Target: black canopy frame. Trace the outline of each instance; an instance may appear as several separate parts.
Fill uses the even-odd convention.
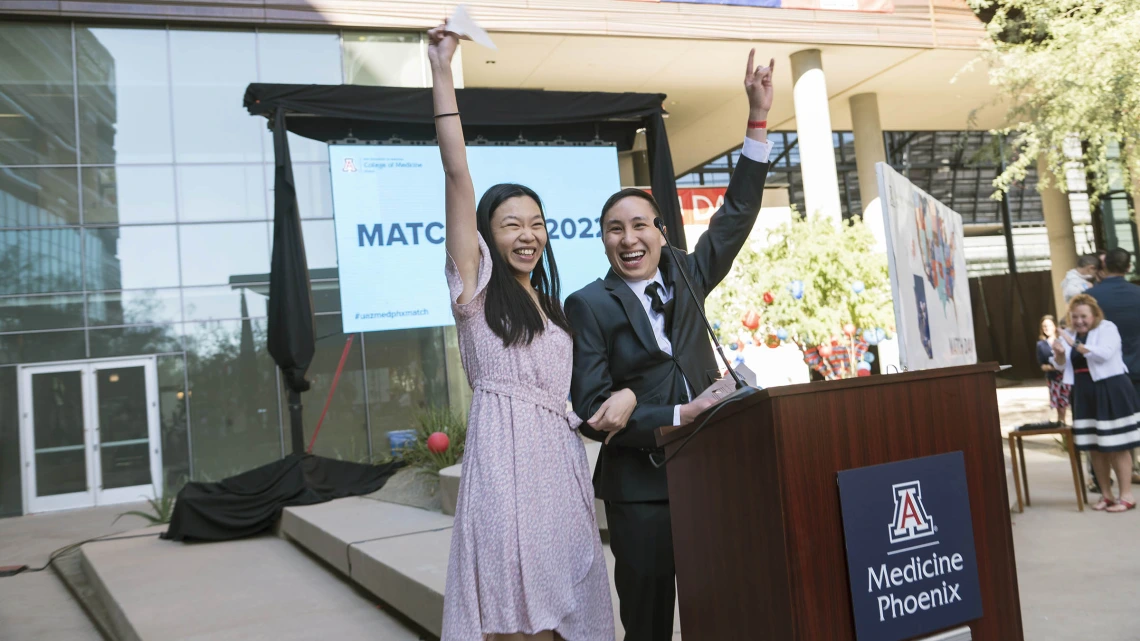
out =
[[[266,117],[273,134],[275,158],[274,201],[274,243],[270,282],[268,350],[282,370],[289,393],[292,450],[299,455],[304,449],[300,394],[310,387],[305,375],[316,348],[310,283],[306,266],[287,132],[327,143],[343,141],[430,144],[436,139],[431,89],[345,85],[304,85],[251,83],[247,88],[243,104],[251,115]],[[663,94],[547,91],[543,90],[474,88],[457,90],[457,102],[469,144],[614,144],[620,152],[632,149],[638,130],[645,130],[652,188],[673,245],[686,248],[670,149],[664,122]]]

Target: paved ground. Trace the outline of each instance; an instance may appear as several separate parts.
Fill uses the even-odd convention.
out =
[[[0,578],[0,641],[42,640],[47,641],[99,641],[103,638],[51,568],[41,572],[20,574],[14,577]],[[0,565],[25,565],[39,567],[46,564],[52,552],[66,545],[97,536],[137,529],[146,525],[143,519],[131,516],[125,517],[112,524],[118,514],[131,509],[141,509],[146,506],[134,504],[0,519]]]
[[[1052,440],[1045,436],[1025,446],[1033,503],[1023,514],[1012,514],[1022,611],[1026,641],[1140,641],[1137,613],[1140,603],[1140,555],[1135,554],[1140,531],[1140,510],[1118,515],[1077,510],[1068,463]],[[47,572],[0,579],[0,640],[9,641],[56,639],[84,641],[101,638],[52,571]],[[136,505],[5,519],[0,519],[0,565],[15,563],[42,565],[54,549],[84,538],[141,527],[145,523],[132,517],[110,525],[115,515]],[[1051,419],[1043,384],[1005,388],[998,391],[1003,433],[1021,424]]]
[[[1090,511],[1078,512],[1068,461],[1052,453],[1027,449],[1025,454],[1033,504],[1023,514],[1013,513],[1012,518],[1020,596],[1026,641],[1137,641],[1140,637],[1140,620],[1135,616],[1140,606],[1140,557],[1137,553],[1137,544],[1140,539],[1140,512],[1113,514]]]

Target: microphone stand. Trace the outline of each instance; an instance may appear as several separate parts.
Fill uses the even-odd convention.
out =
[[[720,357],[726,366],[730,375],[735,381],[736,389],[733,393],[719,400],[718,403],[730,400],[737,400],[756,392],[756,388],[749,386],[730,364],[703,309],[703,305],[696,295],[688,278],[682,258],[677,250],[669,243],[664,224],[660,217],[655,217],[654,224],[664,238],[681,275],[702,319]]]

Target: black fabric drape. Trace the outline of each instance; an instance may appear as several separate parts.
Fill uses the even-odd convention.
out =
[[[309,275],[289,149],[284,110],[278,109],[273,115],[273,135],[275,156],[274,203],[274,226],[268,308],[268,351],[282,372],[288,391],[288,405],[290,417],[290,441],[293,454],[302,454],[304,447],[301,398],[300,394],[309,389],[310,384],[305,375],[315,353],[315,323]]]
[[[667,228],[669,242],[677,248],[687,251],[687,246],[671,157],[665,124],[661,113],[650,115],[646,131],[647,149],[650,160],[651,184],[653,194]]]
[[[490,142],[510,142],[523,138],[530,141],[603,142],[615,144],[620,152],[631,149],[638,129],[646,129],[652,188],[675,246],[686,247],[663,111],[664,94],[648,93],[569,92],[520,89],[473,88],[457,90],[457,103],[462,116],[466,136],[474,144],[480,139]],[[326,142],[355,138],[368,141],[397,139],[410,142],[431,141],[435,138],[431,89],[342,85],[300,85],[255,83],[248,86],[243,101],[250,114],[274,118],[276,141],[276,119],[282,111],[289,113],[284,126],[297,135]],[[278,200],[287,195],[279,191],[275,196]]]
[[[394,473],[405,464],[400,460],[381,465],[369,465],[314,456],[293,454],[283,459],[216,483],[188,483],[178,494],[170,525],[161,538],[177,541],[222,541],[251,536],[269,530],[280,516],[283,507],[315,504],[343,497],[369,494],[381,488]]]

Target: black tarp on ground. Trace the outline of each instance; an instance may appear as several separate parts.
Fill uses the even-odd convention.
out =
[[[283,459],[216,483],[189,483],[179,492],[170,525],[162,538],[178,541],[223,541],[255,535],[271,529],[285,507],[315,504],[339,498],[368,494],[381,488],[392,475],[405,464],[400,460],[381,465],[369,465],[308,455],[291,455]]]
[[[682,248],[686,247],[662,105],[665,94],[549,91],[524,89],[473,88],[456,90],[458,107],[462,115],[465,135],[469,141],[510,142],[523,138],[532,142],[545,141],[588,142],[598,140],[615,144],[621,152],[632,147],[637,130],[645,127],[653,193],[658,202],[673,245]],[[370,87],[350,85],[301,85],[253,83],[246,90],[244,103],[249,113],[268,117],[276,135],[284,136],[282,128],[307,138],[327,142],[354,138],[364,141],[399,140],[411,142],[433,141],[435,137],[431,88]],[[280,167],[282,148],[275,143]],[[283,120],[276,116],[282,109],[288,117]],[[289,196],[278,189],[275,199]]]

